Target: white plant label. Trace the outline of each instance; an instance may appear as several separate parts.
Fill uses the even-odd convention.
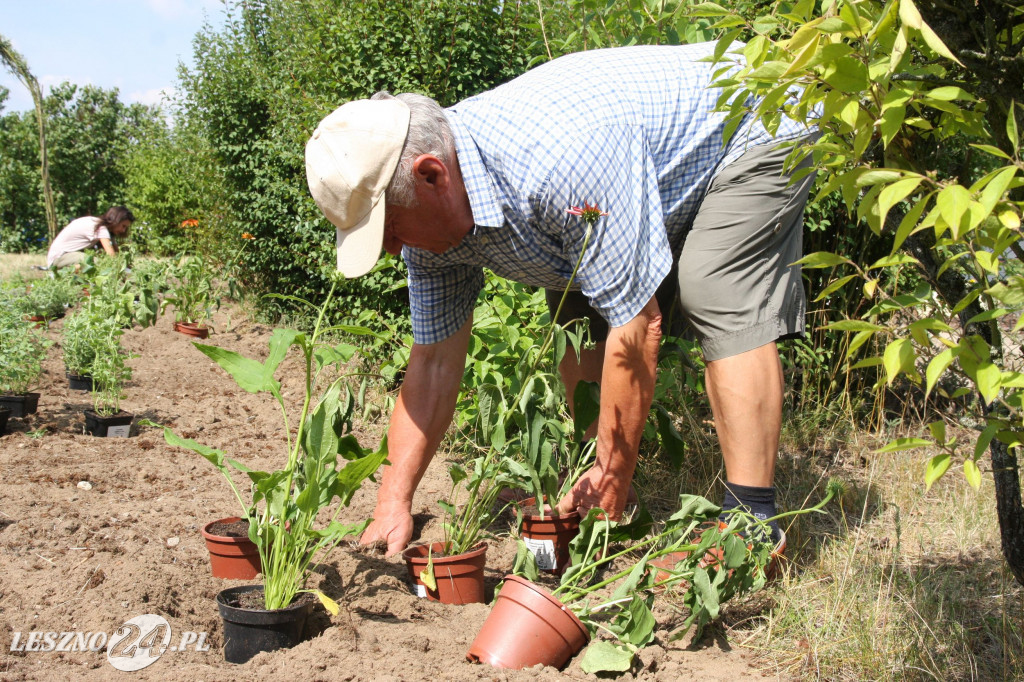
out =
[[[427,598],[427,589],[425,585],[419,584],[414,584],[414,591],[417,597],[422,598]]]
[[[107,429],[107,437],[129,437],[130,433],[131,425],[118,425],[116,426],[109,426]]]
[[[553,540],[543,540],[523,537],[523,541],[526,546],[535,557],[538,568],[542,570],[557,570],[557,564]]]

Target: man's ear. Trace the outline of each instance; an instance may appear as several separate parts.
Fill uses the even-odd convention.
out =
[[[413,173],[417,184],[422,183],[432,186],[436,190],[446,190],[449,180],[449,174],[446,165],[436,156],[429,154],[423,154],[416,158],[413,163]]]

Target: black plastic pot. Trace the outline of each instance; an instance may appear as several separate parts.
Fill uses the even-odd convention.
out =
[[[134,415],[123,411],[111,416],[102,416],[91,410],[84,410],[86,432],[96,437],[129,437],[131,433],[131,427]]]
[[[0,395],[0,407],[6,407],[11,411],[10,417],[20,418],[37,412],[40,393],[26,393],[24,394],[12,394]]]
[[[8,419],[10,416],[11,412],[8,408],[4,407],[0,407],[0,436],[6,435],[6,430]]]
[[[69,383],[69,388],[73,390],[88,391],[92,391],[94,387],[92,377],[88,375],[78,375],[68,373],[67,376]]]
[[[279,610],[264,610],[240,608],[237,604],[238,595],[250,592],[263,592],[263,585],[246,585],[225,589],[218,593],[216,599],[224,627],[224,656],[226,661],[233,663],[245,663],[259,653],[295,646],[303,640],[306,621],[312,610],[313,601],[303,601]]]

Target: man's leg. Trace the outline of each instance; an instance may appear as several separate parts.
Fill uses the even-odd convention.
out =
[[[706,385],[723,454],[726,476],[723,510],[744,507],[762,519],[776,514],[774,476],[781,427],[783,379],[776,341],[804,332],[804,298],[799,266],[792,265],[801,257],[802,215],[812,177],[791,185],[782,168],[787,151],[764,146],[754,147],[723,170],[709,188],[684,243],[678,273],[681,300],[684,313],[700,340],[707,364]]]
[[[783,376],[776,344],[772,343],[731,357],[709,362],[706,369],[706,386],[724,459],[728,481],[742,486],[768,487],[773,484],[781,423],[783,392]]]

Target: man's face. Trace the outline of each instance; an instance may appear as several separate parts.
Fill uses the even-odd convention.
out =
[[[402,207],[387,205],[385,215],[385,226],[383,244],[385,249],[389,254],[398,255],[404,245],[436,253],[443,253],[461,242],[461,236],[457,237],[451,233],[451,221],[438,211],[430,210],[421,205],[414,207]]]

